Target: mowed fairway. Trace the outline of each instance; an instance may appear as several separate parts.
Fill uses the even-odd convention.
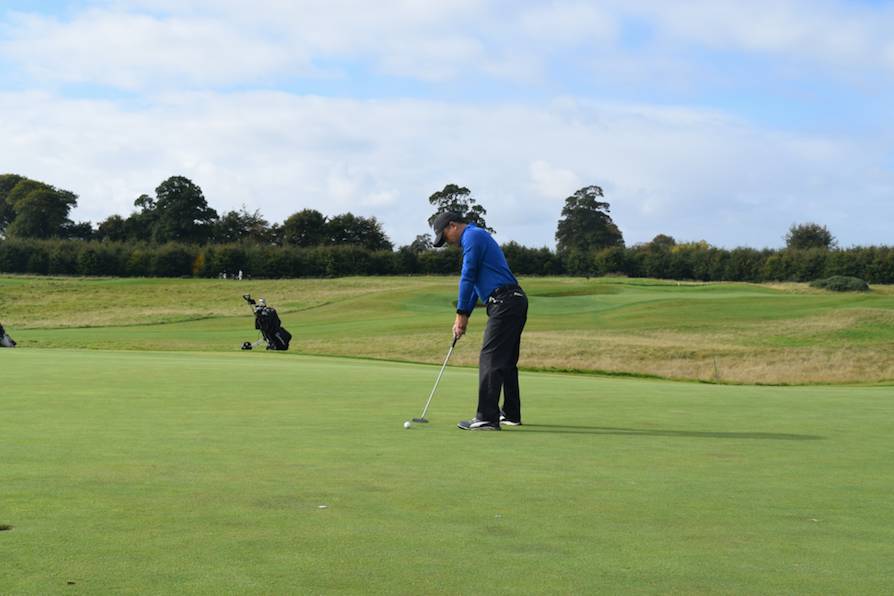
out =
[[[76,594],[484,593],[695,594],[890,594],[894,585],[894,523],[892,436],[894,432],[894,387],[745,387],[523,372],[526,426],[497,433],[463,433],[453,423],[473,413],[475,369],[449,367],[430,411],[431,425],[404,430],[400,423],[419,413],[437,372],[437,366],[264,353],[220,353],[23,349],[1,352],[3,430],[0,439],[0,524],[13,527],[0,533],[0,593]]]

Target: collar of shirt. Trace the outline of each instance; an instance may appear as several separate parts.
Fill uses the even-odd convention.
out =
[[[465,228],[460,238],[460,246],[463,247],[463,239],[470,228],[475,228],[479,227],[476,224],[472,223],[467,223]]]

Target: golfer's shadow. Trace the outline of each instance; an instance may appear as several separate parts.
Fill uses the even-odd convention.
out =
[[[572,434],[609,435],[634,436],[724,439],[766,440],[797,441],[824,440],[823,436],[780,433],[756,432],[730,432],[694,431],[655,429],[642,429],[572,425],[536,424],[526,424],[518,429],[526,433],[549,433]]]

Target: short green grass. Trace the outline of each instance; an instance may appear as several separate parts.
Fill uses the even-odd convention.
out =
[[[891,437],[894,432],[894,387],[743,387],[527,372],[522,374],[526,426],[495,433],[463,433],[453,423],[474,411],[475,369],[449,367],[430,411],[431,424],[404,431],[400,423],[420,412],[437,372],[436,366],[262,353],[111,351],[30,348],[1,351],[0,524],[14,527],[0,533],[0,592],[8,594],[437,594],[890,594],[894,583],[894,512]]]

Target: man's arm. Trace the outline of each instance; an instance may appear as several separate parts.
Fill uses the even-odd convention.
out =
[[[464,249],[461,277],[459,285],[459,294],[457,302],[457,314],[469,316],[474,309],[478,298],[475,292],[475,283],[478,277],[481,262],[484,252],[484,244],[479,242],[475,242],[474,237],[470,235],[469,241]]]

